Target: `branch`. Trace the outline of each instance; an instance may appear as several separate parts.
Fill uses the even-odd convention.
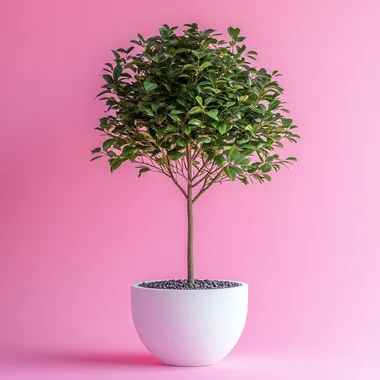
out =
[[[200,152],[200,149],[196,148],[192,157],[191,158],[192,161],[194,161],[196,157],[197,157]]]
[[[150,158],[151,164],[147,163],[142,157],[138,157],[132,162],[140,165],[144,165],[156,170],[151,170],[167,175],[165,176],[169,176],[168,173],[166,173],[161,165],[159,167],[155,165],[151,159]]]
[[[187,179],[188,177],[188,192],[189,194],[189,191],[191,196],[191,191],[193,176],[193,167],[192,160],[191,147],[189,143],[186,150],[187,151],[186,158],[184,161],[185,164],[187,160],[187,166],[188,174]]]
[[[196,183],[193,184],[193,188],[194,187],[198,186],[201,182],[205,181],[206,183],[207,179],[208,179],[219,170],[219,167],[214,168],[215,165],[213,164],[210,169],[211,170],[206,171],[207,174],[196,182]]]
[[[197,173],[194,175],[193,179],[194,179],[198,178],[201,174],[203,170],[204,169],[209,165],[211,161],[207,161],[207,160],[205,161],[202,157],[202,165],[198,168],[197,166],[196,169]]]
[[[187,180],[187,178],[184,171],[184,160],[183,157],[180,161],[179,168],[180,166],[181,176]]]
[[[176,160],[174,161],[175,171],[173,171],[173,173],[178,175],[182,177],[186,180],[187,180],[187,178],[184,173],[183,171],[183,167],[182,164],[179,163],[178,160]]]
[[[171,179],[172,179],[174,183],[179,189],[186,198],[187,198],[187,195],[185,191],[180,185],[173,174],[173,172],[172,172],[169,159],[167,159],[168,169],[169,175]]]
[[[206,181],[208,180],[205,180],[204,184],[199,192],[193,200],[194,203],[205,191],[206,191],[216,182],[222,177],[223,173],[223,169],[221,169],[215,177],[206,185]]]

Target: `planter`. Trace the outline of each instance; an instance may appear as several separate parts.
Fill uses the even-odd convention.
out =
[[[179,290],[155,289],[139,287],[140,283],[136,283],[131,286],[132,315],[135,327],[142,342],[151,353],[165,364],[179,366],[205,366],[215,364],[224,358],[232,349],[238,341],[244,328],[246,320],[248,307],[248,284],[244,283],[240,286],[232,288],[205,290]]]

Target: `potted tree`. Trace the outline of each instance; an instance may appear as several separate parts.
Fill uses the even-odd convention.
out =
[[[107,137],[101,146],[92,150],[95,160],[103,156],[107,158],[112,172],[128,161],[139,169],[139,176],[146,172],[156,172],[167,176],[184,196],[187,204],[188,233],[187,248],[187,279],[142,282],[131,285],[133,319],[137,332],[145,346],[158,358],[167,364],[186,366],[201,366],[216,363],[229,353],[239,339],[245,325],[248,303],[248,284],[235,281],[196,279],[194,271],[193,234],[193,207],[201,196],[215,184],[237,180],[245,184],[272,180],[269,173],[296,160],[293,156],[282,160],[277,152],[284,139],[294,143],[300,137],[293,132],[296,128],[279,98],[283,91],[276,80],[279,75],[277,71],[271,73],[254,65],[257,53],[246,49],[239,28],[228,28],[229,41],[224,41],[214,29],[200,30],[197,24],[186,24],[182,33],[176,34],[177,27],[165,25],[159,29],[159,35],[146,39],[138,33],[138,40],[130,41],[140,50],[132,55],[133,46],[114,51],[113,63],[105,63],[103,91],[97,96],[106,101],[108,116],[101,118],[98,129]]]

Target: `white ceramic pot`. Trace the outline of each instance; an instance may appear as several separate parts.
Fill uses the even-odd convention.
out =
[[[183,366],[203,366],[215,364],[224,358],[232,349],[238,341],[245,326],[248,308],[248,284],[244,283],[238,287],[224,289],[202,290],[174,290],[154,289],[139,287],[139,283],[135,283],[131,287],[132,312],[134,324],[138,334],[145,347],[157,358],[168,365]]]

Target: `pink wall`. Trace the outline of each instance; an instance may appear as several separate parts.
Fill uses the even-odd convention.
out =
[[[324,351],[361,353],[380,352],[380,246],[379,239],[380,219],[378,152],[380,135],[379,104],[380,65],[379,38],[380,3],[376,0],[348,1],[341,0],[301,1],[180,1],[168,0],[139,2],[115,1],[37,1],[7,0],[0,5],[1,45],[1,147],[0,345],[5,349],[71,347],[113,348],[141,347],[132,325],[129,304],[129,284],[138,280],[185,276],[185,204],[181,194],[167,179],[150,173],[138,180],[136,171],[126,165],[111,176],[105,160],[89,164],[89,151],[101,141],[94,129],[104,106],[93,99],[103,81],[99,76],[103,63],[111,58],[110,49],[128,45],[137,31],[149,37],[164,22],[172,25],[193,22],[224,31],[229,25],[240,27],[249,47],[259,52],[259,63],[269,69],[279,69],[283,74],[281,81],[292,116],[300,126],[301,142],[288,150],[300,160],[291,170],[278,173],[270,184],[245,187],[236,183],[214,187],[195,207],[195,244],[197,276],[239,279],[250,283],[250,313],[246,331],[236,350],[257,352]]]

